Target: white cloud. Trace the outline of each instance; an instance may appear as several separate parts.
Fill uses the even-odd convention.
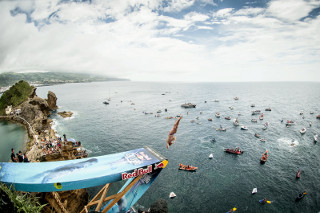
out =
[[[167,12],[179,12],[185,9],[190,7],[194,4],[195,0],[172,0],[168,2],[168,6],[164,8],[164,11]]]

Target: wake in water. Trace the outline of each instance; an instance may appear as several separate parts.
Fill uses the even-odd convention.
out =
[[[298,140],[294,139],[286,138],[279,138],[277,141],[281,144],[282,144],[289,147],[294,147],[299,145],[299,144]]]

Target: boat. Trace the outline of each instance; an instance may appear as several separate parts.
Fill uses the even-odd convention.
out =
[[[208,118],[208,121],[212,121],[212,118]]]
[[[186,108],[195,108],[196,106],[196,104],[188,103],[184,103],[186,104],[182,104],[181,107]]]
[[[296,196],[296,201],[299,201],[300,200],[307,194],[305,190],[304,192],[299,193],[297,197]]]
[[[224,118],[227,120],[231,120],[231,118],[232,117],[228,116]]]
[[[213,158],[213,154],[212,153],[209,155],[209,159],[212,159]]]
[[[265,138],[261,138],[260,141],[262,142],[266,142],[266,139]]]
[[[297,179],[300,178],[301,172],[301,170],[298,170],[296,174],[296,177]]]
[[[219,102],[219,99],[215,99],[214,102]]]
[[[162,110],[158,110],[157,113],[162,113]]]
[[[259,117],[260,120],[263,120],[264,117],[263,112]]]
[[[299,114],[302,115],[304,114],[302,110]]]
[[[252,194],[256,194],[257,192],[257,188],[255,188],[252,190]]]
[[[214,115],[218,118],[220,118],[220,113],[218,112]]]
[[[261,113],[261,111],[259,110],[254,110],[253,112],[252,110],[252,115],[257,115]]]
[[[314,114],[313,110],[312,112],[311,110],[310,114]]]
[[[239,100],[239,97],[235,96],[237,97],[234,97],[234,100]]]
[[[247,130],[249,129],[245,126],[241,126],[241,130]]]
[[[318,135],[316,135],[318,134],[314,135],[314,142],[317,142],[318,140]]]
[[[216,128],[217,131],[226,131],[226,128],[225,128],[219,127],[221,128]]]
[[[302,128],[300,131],[301,134],[304,134],[306,132],[306,128]]]
[[[251,107],[255,107],[255,104],[251,104]]]
[[[312,122],[310,120],[309,124],[310,128],[312,126]]]
[[[295,122],[290,120],[287,120],[286,124],[287,128],[289,126],[295,125]]]
[[[232,106],[230,106],[229,109],[232,110],[235,108]]]
[[[270,204],[272,202],[267,200],[267,199],[263,199],[259,200],[259,203],[264,204],[266,203]]]
[[[239,149],[241,148],[237,147],[234,149],[228,149],[230,148],[225,149],[225,152],[232,154],[237,154],[238,155],[243,154],[243,151]]]
[[[256,133],[253,135],[258,138],[260,138],[260,135]]]
[[[271,108],[269,107],[264,110],[266,111],[271,111]]]
[[[176,195],[174,192],[172,192],[169,194],[169,198],[171,198],[171,199],[177,196]]]
[[[226,213],[232,213],[236,211],[238,209],[235,207],[231,209]]]
[[[266,150],[263,154],[260,160],[260,163],[263,164],[267,161],[269,155],[268,154],[268,150]]]
[[[199,168],[197,167],[186,165],[184,165],[180,163],[179,165],[179,169],[182,170],[191,171],[195,171]]]
[[[239,126],[239,122],[237,118],[236,118],[233,123],[235,127],[236,126]]]
[[[251,123],[252,122],[256,123],[257,121],[257,119],[251,119]]]
[[[109,102],[105,101],[104,100],[103,104],[108,105],[109,105]]]

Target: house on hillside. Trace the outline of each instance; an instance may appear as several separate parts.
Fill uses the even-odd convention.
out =
[[[8,115],[12,114],[12,105],[8,106],[7,106],[5,110],[6,115]]]

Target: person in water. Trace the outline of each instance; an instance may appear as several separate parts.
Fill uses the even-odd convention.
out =
[[[176,139],[177,138],[173,135],[177,132],[177,130],[180,120],[182,119],[182,116],[180,116],[177,120],[173,127],[170,131],[167,139],[167,149],[173,144]]]

